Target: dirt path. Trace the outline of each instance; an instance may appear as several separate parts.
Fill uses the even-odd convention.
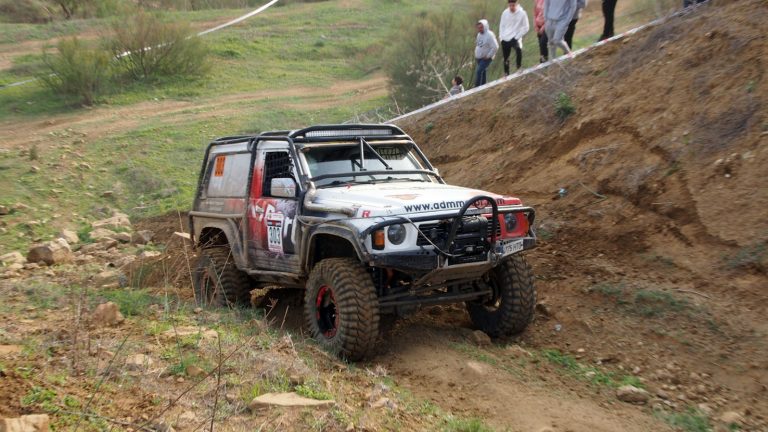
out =
[[[263,90],[220,97],[186,101],[174,100],[152,101],[117,107],[101,106],[91,110],[78,110],[74,113],[49,116],[44,119],[24,120],[14,119],[0,122],[0,148],[27,147],[34,144],[44,148],[47,144],[47,135],[52,132],[70,128],[87,135],[91,140],[133,129],[146,121],[149,116],[164,123],[175,124],[181,121],[200,120],[217,116],[224,116],[247,109],[246,103],[252,103],[269,98],[280,106],[296,106],[306,109],[317,109],[340,105],[352,99],[361,97],[370,98],[380,97],[387,94],[387,82],[385,76],[375,76],[361,81],[340,81],[327,88],[311,87],[296,87],[274,90]],[[299,98],[300,100],[282,101],[282,99]]]
[[[612,392],[607,397],[592,394],[592,390],[577,384],[573,389],[561,381],[559,373],[549,373],[543,368],[512,370],[492,364],[506,357],[514,357],[512,351],[499,348],[482,349],[472,346],[470,354],[453,348],[463,329],[456,322],[440,324],[430,320],[429,314],[423,313],[397,324],[397,328],[387,339],[388,353],[380,359],[389,368],[399,385],[406,387],[419,397],[429,399],[446,410],[480,418],[498,430],[525,431],[548,431],[597,432],[667,430],[666,426],[650,416],[628,405],[608,402]]]

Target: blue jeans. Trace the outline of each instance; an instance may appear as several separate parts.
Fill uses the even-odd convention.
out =
[[[486,84],[487,76],[487,70],[491,63],[492,59],[477,59],[477,68],[476,73],[475,88]]]

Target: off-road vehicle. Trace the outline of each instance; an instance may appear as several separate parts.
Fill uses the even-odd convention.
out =
[[[519,199],[446,184],[412,139],[395,125],[319,125],[296,131],[267,132],[252,136],[232,136],[214,140],[206,149],[189,226],[200,255],[194,278],[195,297],[203,305],[225,305],[248,304],[251,289],[272,286],[304,289],[304,316],[309,333],[325,348],[349,360],[359,360],[371,353],[379,333],[380,315],[408,311],[421,306],[464,302],[474,325],[494,337],[522,332],[533,317],[536,296],[532,272],[521,252],[535,247],[534,209],[522,206]]]

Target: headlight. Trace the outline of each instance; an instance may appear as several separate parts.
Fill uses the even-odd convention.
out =
[[[508,213],[504,215],[505,227],[507,232],[511,232],[514,231],[517,225],[517,218],[516,214],[512,213]]]
[[[387,232],[387,236],[389,240],[392,244],[397,245],[402,244],[406,237],[406,231],[405,227],[401,224],[395,224],[397,225],[392,225],[388,227]]]

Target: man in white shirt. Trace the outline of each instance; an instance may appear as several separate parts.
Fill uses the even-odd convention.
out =
[[[519,71],[522,65],[522,38],[529,30],[529,22],[527,14],[517,0],[508,0],[508,8],[505,8],[501,15],[499,34],[504,60],[504,69],[505,77],[509,75],[510,71],[509,58],[513,48],[516,54],[516,66]]]

